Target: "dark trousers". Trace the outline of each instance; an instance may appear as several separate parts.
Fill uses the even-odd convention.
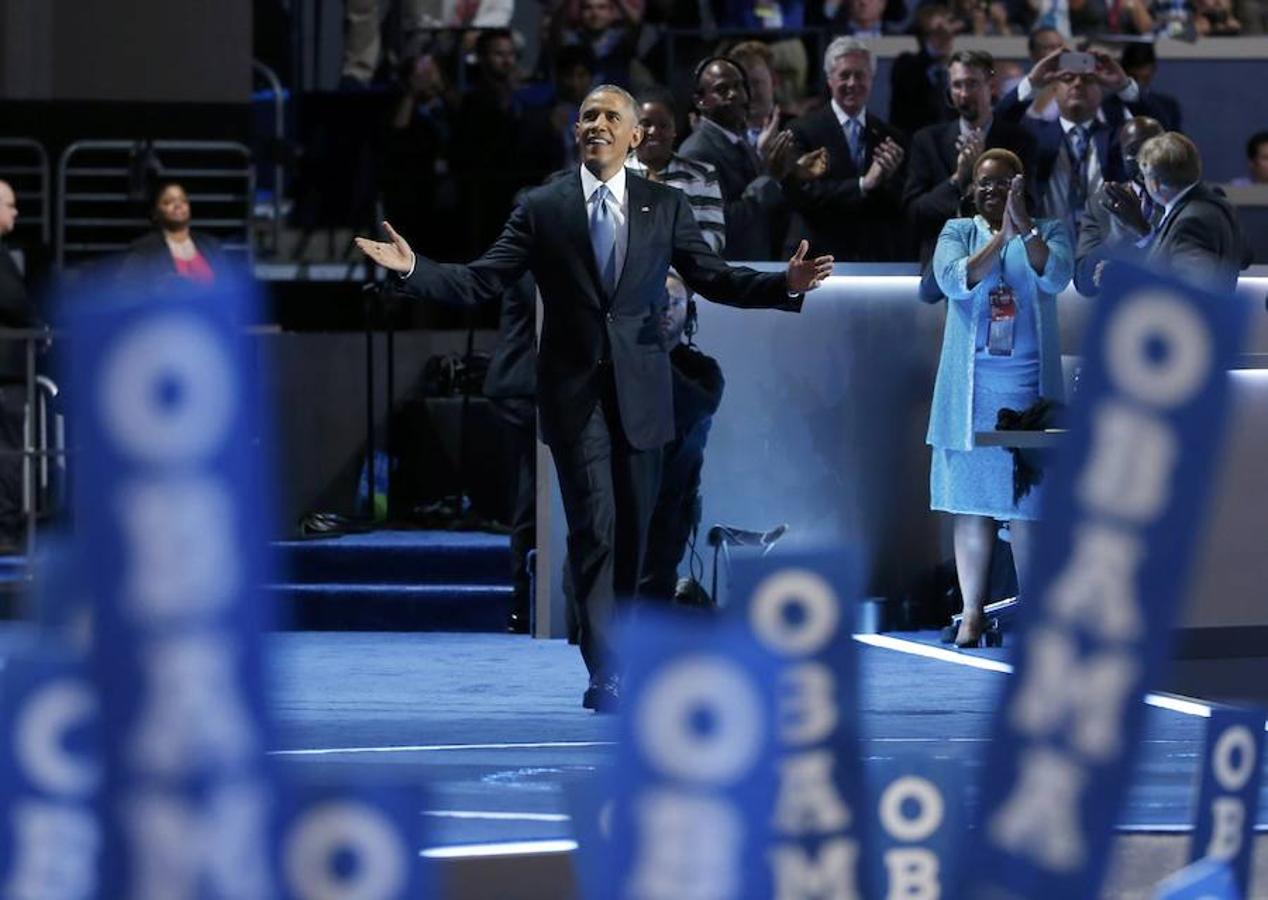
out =
[[[516,401],[516,414],[526,410],[527,415],[507,415],[507,401],[493,401],[493,405],[506,422],[506,431],[511,457],[511,586],[515,592],[511,596],[511,611],[526,618],[529,613],[529,551],[538,545],[538,433],[533,401]]]
[[[550,447],[558,475],[568,531],[567,543],[569,574],[576,606],[579,646],[592,679],[619,670],[612,649],[612,625],[619,601],[634,598],[660,478],[661,450],[635,450],[626,440],[619,421],[614,390],[609,390],[591,413],[576,440]]]
[[[713,418],[706,416],[664,448],[660,489],[650,525],[638,595],[643,599],[671,600],[676,588],[679,564],[683,557],[692,533],[700,519],[700,502],[699,489],[707,439]]]

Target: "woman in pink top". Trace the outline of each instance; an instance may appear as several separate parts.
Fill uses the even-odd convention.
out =
[[[150,216],[156,228],[132,244],[123,265],[124,276],[158,278],[174,276],[205,284],[213,282],[218,268],[223,267],[223,255],[218,241],[208,235],[190,230],[191,210],[188,196],[181,183],[170,182],[159,185],[150,208]]]

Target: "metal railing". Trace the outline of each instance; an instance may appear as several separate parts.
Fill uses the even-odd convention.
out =
[[[284,213],[285,181],[284,151],[286,139],[285,132],[285,115],[286,93],[279,78],[273,69],[257,60],[253,60],[253,71],[267,82],[272,95],[273,113],[273,131],[270,152],[273,164],[272,217],[272,229],[273,253],[277,253],[281,245],[282,222]]]
[[[143,141],[111,140],[82,140],[70,144],[62,154],[57,167],[58,206],[55,261],[60,270],[70,261],[93,255],[121,251],[152,226],[146,217],[144,191],[148,178],[180,181],[188,192],[193,216],[191,227],[207,231],[220,240],[225,252],[241,254],[248,262],[253,262],[254,250],[251,231],[255,176],[250,148],[238,142],[167,140]]]
[[[32,138],[0,138],[0,178],[8,182],[16,194],[20,213],[15,230],[16,239],[23,243],[26,233],[39,229],[38,243],[43,246],[49,246],[52,231],[49,157],[42,144]]]

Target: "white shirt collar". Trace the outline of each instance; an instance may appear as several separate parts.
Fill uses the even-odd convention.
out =
[[[844,128],[848,119],[853,118],[858,121],[860,127],[865,128],[867,111],[864,107],[856,116],[850,117],[834,98],[831,101],[831,107],[841,127]]]
[[[980,131],[984,134],[988,134],[993,124],[993,116],[988,118],[984,124],[979,129],[972,126],[961,116],[959,119],[959,129],[961,134],[967,134],[973,131]]]
[[[701,116],[700,121],[703,125],[716,129],[729,140],[732,144],[738,144],[744,141],[744,137],[729,130],[708,117]]]
[[[624,206],[626,187],[626,171],[624,165],[606,182],[601,182],[583,163],[580,167],[581,182],[584,198],[588,204],[593,194],[601,183],[606,183],[607,187],[616,203],[620,206]]]
[[[1164,219],[1169,217],[1175,206],[1197,186],[1197,181],[1182,190],[1171,199],[1164,207]]]
[[[1077,123],[1062,116],[1058,118],[1064,134],[1068,135],[1072,129],[1079,125],[1089,128],[1093,121],[1104,124],[1105,120],[1104,114],[1102,110],[1098,109],[1097,114],[1091,119],[1081,123]]]

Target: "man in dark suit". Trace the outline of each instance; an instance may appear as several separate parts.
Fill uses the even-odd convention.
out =
[[[541,433],[554,458],[567,520],[570,568],[581,618],[579,641],[591,677],[582,705],[610,711],[620,702],[619,660],[613,659],[610,630],[618,596],[634,597],[659,479],[661,447],[675,436],[669,356],[657,325],[671,263],[690,287],[710,299],[741,307],[799,309],[803,293],[816,287],[831,272],[832,258],[805,259],[805,242],[781,274],[728,266],[704,241],[684,194],[672,188],[626,174],[625,159],[642,138],[635,101],[625,90],[607,84],[593,90],[582,105],[577,127],[582,163],[576,176],[558,179],[527,193],[511,214],[499,239],[477,260],[467,266],[439,264],[420,257],[385,223],[390,243],[357,238],[357,245],[376,263],[406,276],[406,288],[422,297],[445,297],[472,304],[492,297],[531,270],[542,298],[543,318],[538,353],[537,399]]]
[[[1250,263],[1248,249],[1234,208],[1225,197],[1201,182],[1201,161],[1199,151],[1190,139],[1176,132],[1168,132],[1146,140],[1137,156],[1145,188],[1152,199],[1163,208],[1163,214],[1146,252],[1146,262],[1167,269],[1180,276],[1218,291],[1231,292],[1236,286],[1239,271]]]
[[[6,245],[6,237],[14,230],[18,213],[15,194],[8,182],[0,181],[0,327],[16,329],[36,327],[37,318],[25,288],[23,276]],[[0,347],[0,451],[20,451],[24,444],[24,415],[26,396],[25,344],[20,341],[5,341]],[[22,462],[20,456],[6,455],[0,458],[0,552],[17,552],[21,549],[22,527]]]
[[[1146,192],[1138,161],[1139,150],[1148,139],[1164,133],[1164,127],[1154,118],[1141,116],[1128,119],[1120,130],[1119,138],[1127,179],[1125,183],[1107,182],[1089,199],[1079,232],[1075,258],[1074,286],[1080,294],[1090,297],[1099,294],[1104,269],[1110,260],[1142,257],[1162,216],[1163,210]]]
[[[905,136],[867,110],[875,69],[875,57],[865,45],[851,36],[833,39],[825,53],[824,68],[832,98],[829,105],[796,121],[791,130],[800,148],[827,148],[828,172],[822,179],[794,183],[788,191],[790,205],[803,217],[813,253],[829,253],[839,260],[877,262],[914,258],[902,214],[901,197],[904,174]]]
[[[1124,169],[1117,134],[1127,115],[1152,115],[1152,108],[1136,84],[1112,57],[1100,51],[1091,51],[1096,60],[1094,72],[1075,72],[1060,70],[1061,49],[1041,59],[1024,79],[998,103],[996,114],[999,118],[1021,124],[1034,135],[1036,143],[1033,180],[1042,216],[1064,220],[1075,240],[1088,198],[1097,192],[1104,181],[1123,181]],[[1054,83],[1059,117],[1054,123],[1026,116],[1026,110],[1036,93]]]
[[[763,159],[746,139],[747,119],[751,96],[746,74],[739,64],[722,56],[704,60],[696,69],[694,104],[700,117],[696,128],[678,150],[682,157],[711,165],[717,170],[724,205],[726,238],[724,251],[725,259],[759,261],[775,258],[787,223],[786,190],[794,179],[812,177],[809,169],[794,157],[795,149],[791,134],[782,131],[773,138]]]
[[[510,513],[511,541],[512,607],[508,621],[508,630],[514,633],[528,633],[530,617],[529,612],[530,579],[527,567],[527,555],[536,545],[536,284],[531,274],[526,273],[502,293],[498,337],[483,385],[483,393],[506,427],[511,468],[511,508]]]
[[[1136,81],[1159,116],[1159,120],[1167,131],[1182,131],[1182,111],[1179,101],[1173,96],[1154,90],[1152,84],[1158,65],[1153,43],[1129,43],[1124,48],[1120,61],[1125,72]]]
[[[943,5],[928,5],[916,10],[913,26],[919,47],[917,53],[905,52],[895,58],[891,71],[890,123],[908,135],[913,135],[924,127],[952,119],[955,111],[948,102],[948,57],[951,52],[954,38],[950,12]]]
[[[1035,139],[1020,125],[993,116],[991,83],[994,75],[994,60],[987,52],[961,50],[951,56],[948,64],[949,106],[959,114],[956,120],[928,126],[917,132],[912,142],[902,203],[916,233],[922,264],[930,259],[939,234],[946,221],[964,214],[961,207],[972,180],[974,163],[985,149],[1007,148],[1021,159],[1027,171],[1031,171]]]

